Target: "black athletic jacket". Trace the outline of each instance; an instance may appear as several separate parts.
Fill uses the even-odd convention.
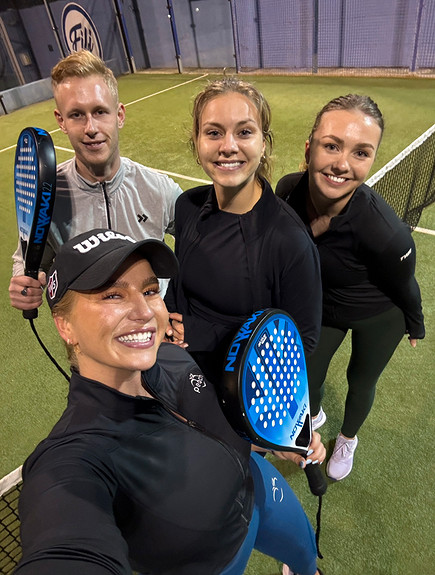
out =
[[[24,485],[19,504],[23,557],[16,571],[17,575],[87,575],[130,574],[134,570],[155,575],[200,575],[219,574],[237,552],[247,532],[253,504],[253,489],[248,464],[251,445],[239,437],[228,424],[218,404],[213,388],[204,378],[198,367],[184,350],[172,344],[161,344],[158,361],[152,369],[143,373],[144,385],[156,399],[128,396],[102,384],[73,373],[66,410],[50,434],[27,460],[24,467]],[[188,422],[181,421],[172,411],[181,414]]]
[[[175,281],[171,281],[165,297],[165,302],[169,310],[183,314],[186,341],[189,345],[188,351],[193,354],[208,377],[215,379],[216,373],[223,364],[223,359],[231,339],[242,324],[253,312],[269,307],[279,308],[288,312],[297,324],[302,337],[306,353],[311,353],[316,347],[320,331],[321,309],[321,287],[320,270],[317,251],[302,222],[295,212],[275,195],[267,182],[263,180],[263,194],[252,210],[245,214],[228,216],[237,219],[239,228],[233,225],[234,234],[224,246],[214,234],[223,228],[226,220],[219,209],[213,186],[201,186],[184,192],[177,200],[175,214],[176,230],[175,251],[180,264],[180,272]],[[209,267],[211,274],[219,274],[227,278],[231,297],[220,294],[213,281],[198,264],[198,254],[203,245],[207,246],[213,260]],[[193,278],[201,287],[201,300],[194,310],[186,288]],[[235,253],[242,253],[241,259],[248,264],[244,275],[235,262]],[[213,360],[202,361],[208,353]],[[239,302],[244,311],[240,311],[234,301]],[[219,245],[214,251],[214,241]]]
[[[392,208],[376,192],[363,183],[355,192],[342,213],[331,219],[329,230],[314,239],[320,254],[323,290],[323,325],[334,326],[336,320],[342,322],[365,319],[388,310],[394,305],[403,310],[407,331],[412,338],[421,339],[425,334],[420,292],[415,276],[416,249],[409,227],[399,219]],[[308,192],[308,172],[287,174],[278,183],[275,193],[295,209],[311,233],[306,208],[306,199]]]

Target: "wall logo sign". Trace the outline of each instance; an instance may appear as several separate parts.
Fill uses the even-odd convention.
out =
[[[96,27],[88,13],[79,5],[75,3],[68,3],[64,8],[62,14],[62,27],[65,44],[70,52],[76,52],[85,49],[91,52],[95,55],[103,59],[102,47],[99,35]]]

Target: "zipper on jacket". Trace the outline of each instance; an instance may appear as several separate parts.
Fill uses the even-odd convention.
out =
[[[212,433],[208,431],[197,423],[195,421],[186,419],[187,426],[197,430],[221,445],[237,463],[243,478],[246,480],[248,478],[248,474],[242,464],[236,450],[230,445],[222,441]],[[246,528],[248,528],[252,517],[252,508],[249,518],[245,512],[249,507],[246,506],[245,500],[241,499],[240,493],[236,496],[235,503],[239,506],[241,511],[240,514],[243,521],[245,522]],[[245,484],[245,497],[247,497],[250,490],[249,486]],[[253,481],[251,475],[251,482]],[[251,501],[252,505],[253,507],[253,501]]]
[[[245,468],[244,468],[236,450],[232,446],[228,444],[223,441],[218,437],[204,428],[194,421],[186,419],[187,425],[192,428],[197,430],[218,443],[230,454],[233,459],[235,459],[241,472],[242,477],[246,478],[247,474]]]
[[[253,482],[253,480],[249,473],[249,463],[247,470],[243,465],[238,453],[236,449],[222,440],[214,434],[210,432],[194,421],[186,418],[176,411],[168,407],[154,392],[147,388],[156,402],[173,418],[180,423],[198,431],[219,444],[229,455],[236,464],[244,481],[246,481],[250,477],[248,484],[245,484],[245,498],[248,497],[249,490],[253,492],[253,487],[248,485]],[[251,499],[251,507],[245,503],[245,499],[242,499],[239,492],[235,500],[241,509],[241,517],[248,529],[252,517],[253,501]],[[252,509],[249,518],[245,510],[247,509]],[[147,399],[145,397],[139,396],[143,399]]]
[[[158,396],[153,389],[146,385],[144,386],[151,395],[169,415],[181,423],[204,434],[207,437],[215,441],[225,449],[236,463],[242,475],[245,479],[249,475],[245,469],[241,461],[238,453],[236,449],[222,440],[214,434],[210,432],[193,420],[188,419],[178,412],[170,407]]]
[[[101,184],[104,197],[106,211],[107,221],[107,225],[108,229],[112,229],[110,213],[110,201],[107,194],[106,187],[106,182],[102,182]]]

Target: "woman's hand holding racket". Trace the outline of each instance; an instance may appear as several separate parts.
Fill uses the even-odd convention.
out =
[[[326,449],[321,440],[321,437],[319,433],[314,431],[311,440],[306,457],[296,453],[287,451],[272,451],[273,455],[279,459],[284,460],[289,460],[291,461],[303,469],[310,465],[322,464],[326,456]]]

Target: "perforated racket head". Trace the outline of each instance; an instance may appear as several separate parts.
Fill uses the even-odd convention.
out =
[[[49,230],[54,203],[56,176],[56,160],[53,142],[50,136],[46,131],[39,128],[28,127],[21,132],[18,138],[15,159],[14,176],[15,201],[18,230],[25,264],[26,274],[36,278]]]
[[[228,419],[238,432],[257,445],[270,449],[294,451],[305,455],[311,440],[311,432],[308,385],[304,352],[301,337],[291,316],[282,310],[267,309],[255,313],[245,323],[233,339],[225,361],[222,396],[223,407]]]

